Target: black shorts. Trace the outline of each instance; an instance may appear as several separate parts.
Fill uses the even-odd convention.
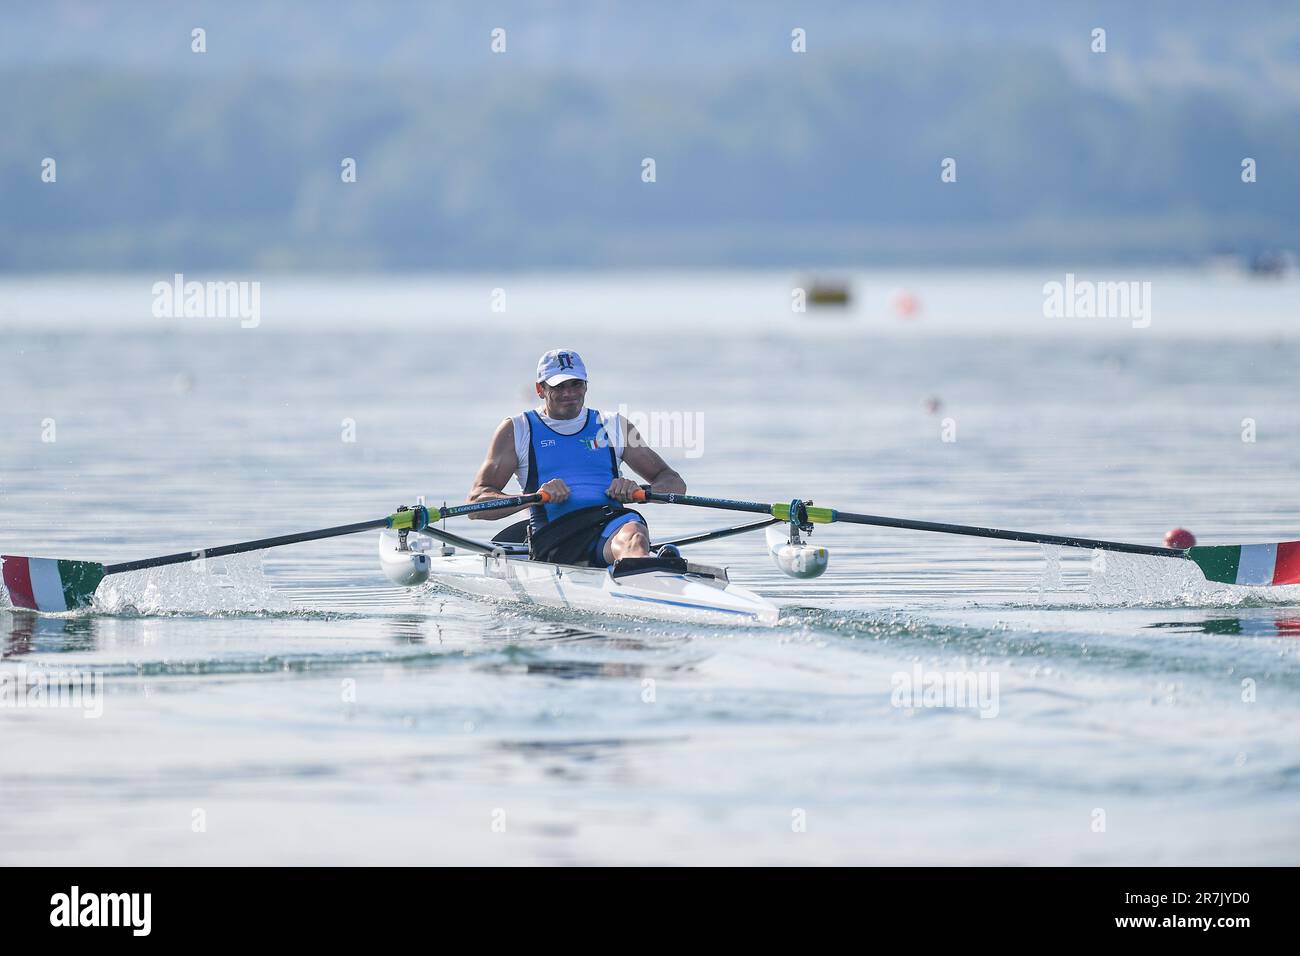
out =
[[[630,517],[645,523],[639,512],[616,505],[602,505],[577,510],[548,523],[529,536],[529,551],[531,559],[551,563],[600,566],[604,564],[603,546],[612,525],[625,523]]]

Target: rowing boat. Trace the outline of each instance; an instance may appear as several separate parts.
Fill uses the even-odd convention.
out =
[[[756,593],[731,583],[725,569],[664,558],[625,558],[608,568],[586,568],[531,561],[525,544],[498,537],[489,543],[462,537],[436,525],[444,519],[547,503],[550,497],[542,492],[430,509],[421,503],[381,517],[355,523],[112,564],[66,559],[0,554],[0,575],[12,607],[56,613],[92,606],[97,587],[106,576],[377,530],[381,531],[381,565],[393,583],[409,587],[429,579],[466,592],[549,606],[701,622],[775,624],[779,609]],[[1274,587],[1300,584],[1300,541],[1184,547],[1162,547],[1064,535],[915,520],[841,511],[796,498],[783,504],[654,492],[644,485],[631,500],[762,515],[757,521],[656,543],[679,548],[765,528],[772,563],[787,576],[812,580],[827,570],[828,552],[801,539],[819,524],[840,524],[901,529],[1141,555],[1191,562],[1207,581],[1229,585]],[[437,550],[417,544],[422,536],[443,542]]]
[[[775,626],[780,608],[753,591],[730,582],[727,569],[687,562],[685,571],[656,566],[653,558],[628,566],[628,561],[605,567],[584,567],[529,560],[526,549],[480,542],[441,532],[441,546],[430,536],[409,536],[386,530],[380,533],[379,550],[381,567],[393,583],[411,587],[428,581],[467,594],[537,606],[701,624]]]

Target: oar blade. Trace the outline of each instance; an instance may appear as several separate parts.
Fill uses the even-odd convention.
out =
[[[1265,544],[1212,546],[1196,546],[1189,549],[1188,556],[1201,570],[1207,580],[1220,583],[1254,586],[1274,586],[1300,584],[1300,541]]]
[[[3,564],[3,581],[11,603],[16,607],[45,612],[62,612],[89,605],[98,586],[104,575],[104,566],[99,563],[7,555],[2,555],[0,560]]]

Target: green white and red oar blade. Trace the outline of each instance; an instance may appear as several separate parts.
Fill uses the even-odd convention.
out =
[[[1215,546],[1195,546],[1187,550],[1187,557],[1195,563],[1209,581],[1238,585],[1269,586],[1300,584],[1300,541],[1266,544]]]
[[[102,563],[5,555],[0,557],[3,562],[3,581],[12,604],[17,607],[46,612],[63,612],[88,605],[105,573]]]

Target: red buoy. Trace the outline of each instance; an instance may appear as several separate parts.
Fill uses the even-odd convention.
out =
[[[1183,550],[1191,547],[1196,544],[1196,540],[1193,534],[1188,530],[1181,528],[1174,528],[1167,532],[1164,538],[1164,545],[1169,548]]]
[[[915,316],[920,306],[919,300],[913,293],[906,289],[898,289],[892,294],[890,302],[892,309],[900,318],[909,319]]]

